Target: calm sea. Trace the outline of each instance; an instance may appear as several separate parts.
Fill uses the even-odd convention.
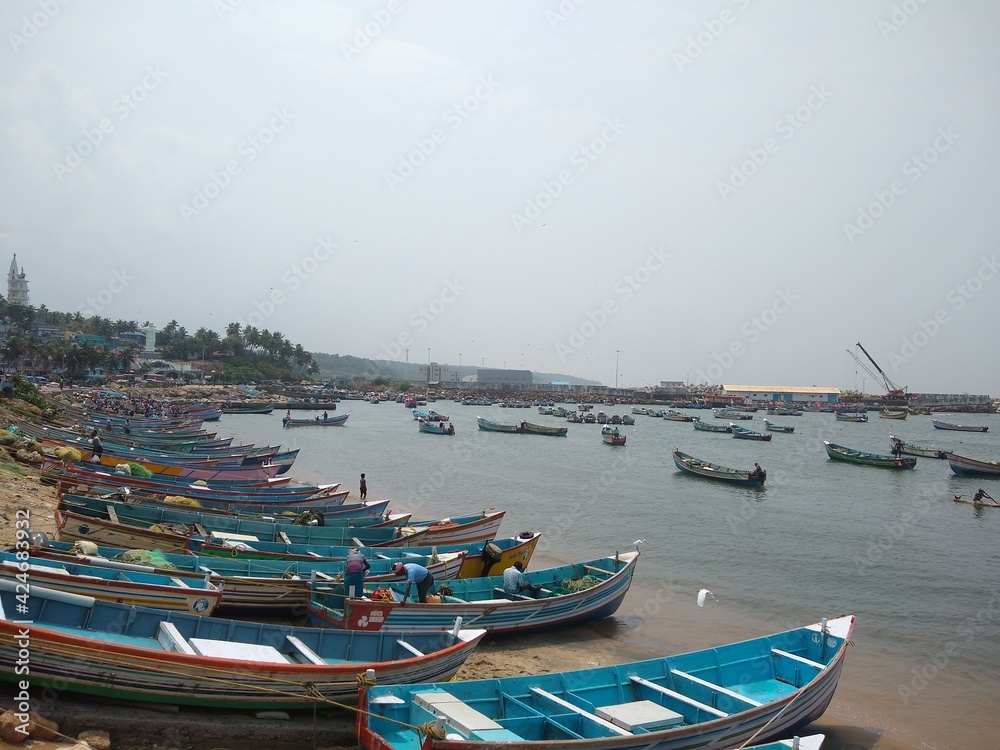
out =
[[[506,422],[565,423],[531,409],[463,406],[443,401],[430,405],[450,416],[458,432],[453,438],[419,433],[410,411],[399,404],[344,401],[337,410],[352,414],[344,427],[281,429],[281,414],[223,417],[219,430],[248,441],[302,449],[292,474],[304,481],[339,481],[356,494],[360,472],[366,472],[370,499],[391,497],[393,509],[414,511],[414,518],[436,518],[496,507],[507,511],[501,537],[536,529],[544,533],[532,566],[584,559],[631,548],[636,540],[645,540],[636,578],[622,609],[601,631],[625,643],[673,653],[761,635],[844,613],[857,614],[854,642],[831,714],[842,723],[875,728],[918,746],[945,748],[992,747],[1000,686],[1000,511],[952,502],[953,494],[972,495],[979,486],[1000,500],[1000,482],[986,478],[961,478],[942,460],[919,458],[914,471],[896,471],[830,462],[821,443],[824,439],[862,450],[888,454],[890,432],[924,447],[936,446],[981,459],[1000,460],[1000,418],[996,415],[949,415],[945,421],[990,426],[988,434],[937,431],[927,416],[883,421],[873,411],[869,424],[843,423],[826,413],[771,419],[795,427],[795,434],[775,434],[771,443],[734,440],[727,434],[696,432],[690,424],[637,415],[623,449],[603,445],[597,425],[570,424],[568,438],[481,432],[476,425],[477,414]],[[768,472],[766,489],[740,489],[678,473],[670,456],[674,447],[705,460],[743,469],[758,461]],[[698,590],[708,587],[717,599],[701,609],[695,603]],[[763,411],[743,425],[763,430]],[[710,411],[691,412],[716,423]],[[610,414],[628,407],[603,407]]]

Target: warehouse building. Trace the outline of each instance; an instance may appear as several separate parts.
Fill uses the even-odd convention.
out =
[[[802,386],[753,385],[737,384],[727,384],[722,386],[724,395],[740,396],[751,401],[770,402],[814,403],[837,403],[841,394],[840,389],[834,387]]]

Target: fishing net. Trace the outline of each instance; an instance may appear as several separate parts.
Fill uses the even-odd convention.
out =
[[[132,475],[143,478],[147,478],[152,477],[153,473],[148,469],[140,464],[132,462],[128,462],[130,467]]]
[[[163,501],[165,504],[178,505],[192,507],[202,507],[198,499],[181,496],[164,496]]]
[[[143,565],[156,568],[171,569],[176,569],[176,566],[166,560],[163,554],[160,550],[126,550],[118,556],[112,559],[130,564]]]
[[[74,448],[68,447],[58,447],[54,449],[53,453],[57,458],[70,460],[78,462],[82,460],[82,455],[80,451]]]
[[[596,577],[588,575],[577,579],[568,579],[560,581],[557,585],[547,587],[558,595],[567,594],[586,590],[596,585],[600,582]]]

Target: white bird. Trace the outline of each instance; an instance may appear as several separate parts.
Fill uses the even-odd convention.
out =
[[[705,603],[707,597],[711,597],[713,601],[718,601],[714,594],[707,589],[701,589],[698,594],[697,599],[697,603],[699,607],[703,607]]]
[[[646,540],[644,539],[639,539],[632,542],[633,546],[637,546],[641,544],[647,544]]]

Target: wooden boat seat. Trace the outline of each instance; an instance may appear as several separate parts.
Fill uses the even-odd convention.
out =
[[[772,655],[776,657],[789,659],[811,667],[819,671],[821,671],[826,668],[826,665],[820,663],[798,655],[778,649],[772,647],[771,651]]]
[[[664,687],[658,684],[649,681],[636,675],[630,675],[629,680],[633,683],[692,707],[718,718],[725,718],[729,716],[727,713],[677,692]]]
[[[677,669],[671,669],[670,674],[703,686],[716,692],[745,703],[758,708],[762,703],[746,696],[724,687],[707,681],[703,679]]]
[[[538,687],[530,687],[532,693],[545,699],[602,727],[613,734],[623,736],[629,736],[633,733],[613,723],[571,703]]]
[[[289,659],[272,646],[263,644],[229,641],[191,637],[189,642],[195,653],[203,656],[228,659],[280,663],[289,663]]]
[[[436,717],[444,718],[460,734],[467,739],[471,739],[474,733],[503,730],[501,725],[449,693],[445,691],[430,691],[413,694],[412,699],[414,704],[427,711]]]
[[[286,635],[286,642],[293,647],[293,657],[300,657],[304,662],[319,665],[325,665],[328,663],[301,641],[298,637],[291,635]]]
[[[417,657],[422,657],[426,655],[421,651],[404,640],[402,639],[397,639],[396,643],[407,651],[413,655]]]
[[[176,626],[171,622],[165,621],[161,621],[158,627],[156,639],[165,650],[178,652],[183,654],[194,655],[197,653],[191,645],[180,633]]]
[[[609,576],[614,574],[605,569],[589,565],[583,565],[584,569],[592,573],[600,574]]]
[[[636,701],[595,707],[595,714],[633,733],[655,731],[676,726],[684,722],[683,715],[650,700],[640,700]]]

